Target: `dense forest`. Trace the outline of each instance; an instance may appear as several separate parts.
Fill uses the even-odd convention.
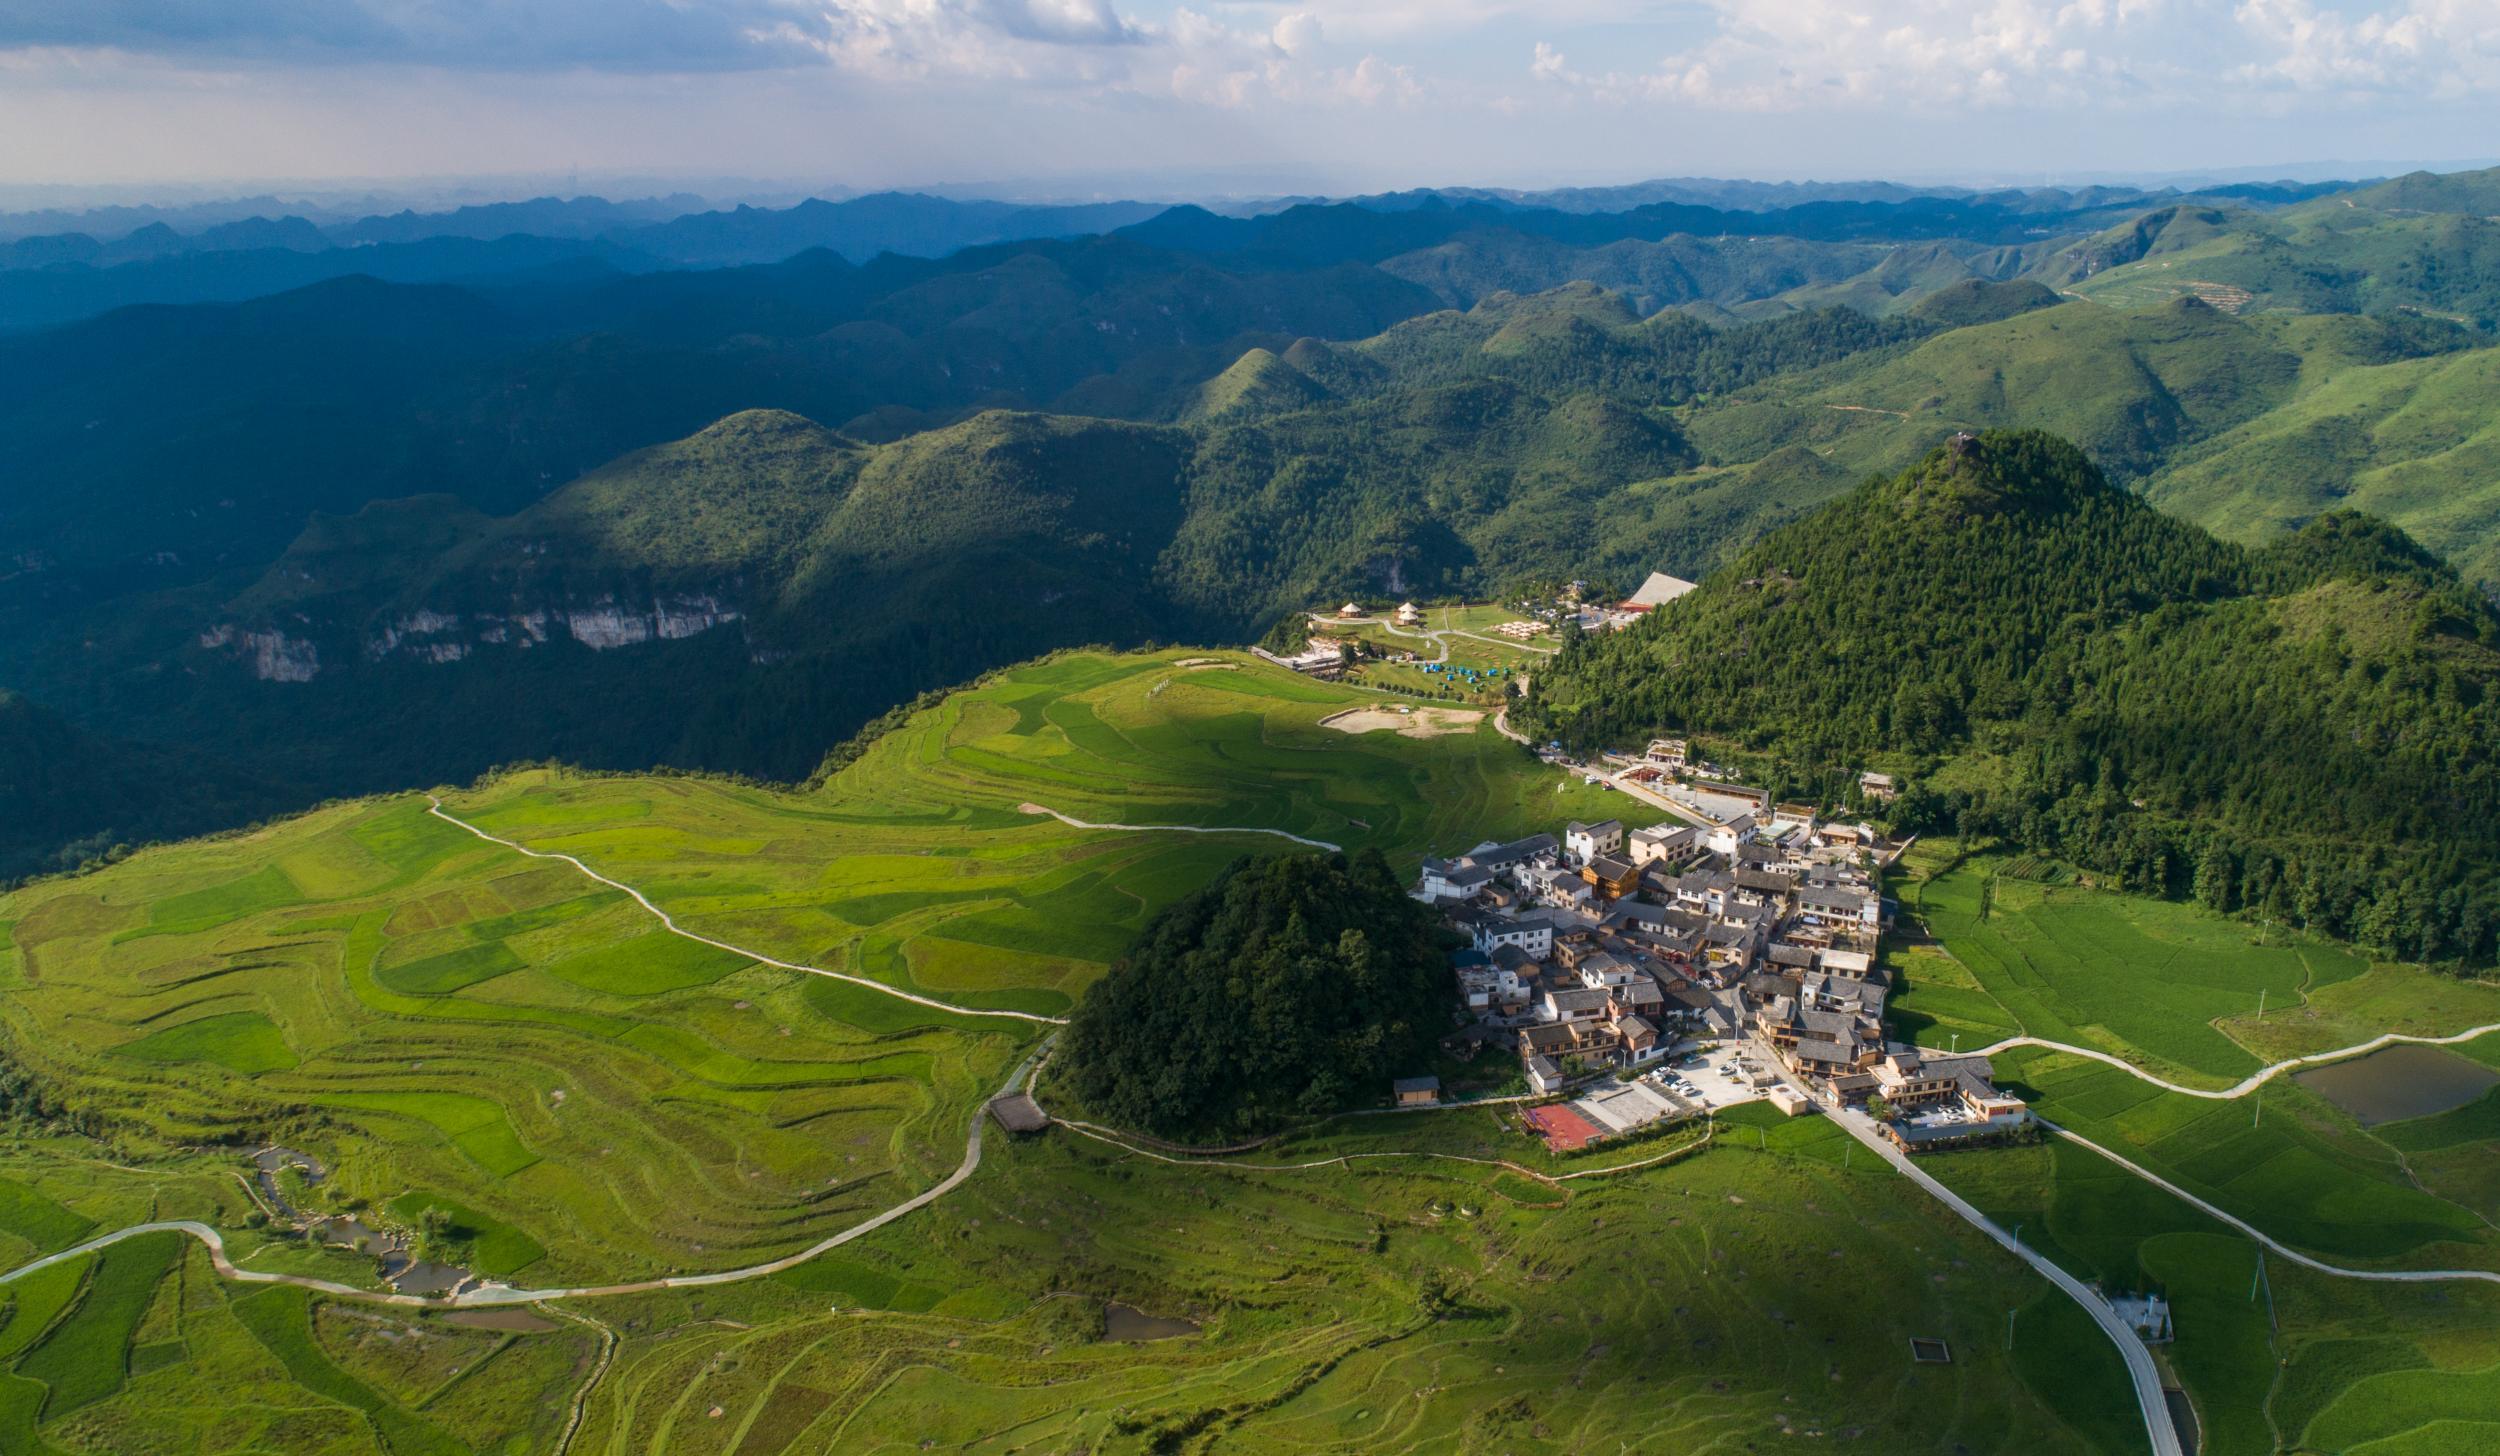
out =
[[[931,258],[776,251],[857,223],[920,235],[1075,224],[918,202],[702,216],[669,234],[675,267],[474,274],[388,267],[416,219],[365,237],[293,227],[315,259],[370,255],[377,273],[229,303],[120,310],[0,341],[0,680],[55,716],[0,722],[0,751],[56,766],[0,851],[15,870],[346,794],[464,776],[514,758],[803,776],[825,748],[913,695],[1073,642],[1244,641],[1309,603],[1360,596],[1489,599],[1531,582],[1704,575],[1873,472],[1896,472],[1955,430],[2051,428],[2147,497],[2250,548],[2349,504],[2388,516],[2484,587],[2500,581],[2490,456],[2500,351],[2490,346],[2488,175],[2341,193],[2225,189],[2204,197],[2014,195],[1740,212],[1717,201],[1624,192],[1618,214],[1427,194],[1229,220],[1185,209],[1094,237],[1023,237]],[[256,267],[265,226],[168,252],[168,263]],[[568,236],[606,250],[661,233],[592,208]],[[156,814],[119,787],[153,782],[184,808]]]
[[[2500,927],[2500,616],[2450,571],[2384,523],[2336,514],[2257,551],[2222,542],[2111,487],[2079,450],[2048,436],[2013,431],[1959,438],[1896,479],[1875,481],[1754,545],[1694,593],[1625,632],[1582,639],[1537,680],[1523,723],[1581,746],[1633,742],[1660,728],[1719,735],[1809,777],[1884,757],[1923,769],[1895,809],[1901,827],[1993,835],[2094,868],[2130,888],[2198,899],[2424,958],[2489,962]]]
[[[1379,1100],[1391,1078],[1428,1070],[1446,999],[1446,950],[1437,916],[1412,899],[1377,851],[1354,857],[1295,854],[1238,862],[1204,890],[1164,910],[1130,953],[1085,995],[1055,1059],[1068,1088],[1085,1107],[1115,1123],[1177,1138],[1254,1136],[1289,1122]]]

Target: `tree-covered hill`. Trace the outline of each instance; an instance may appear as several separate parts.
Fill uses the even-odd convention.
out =
[[[1878,757],[1922,770],[1899,812],[1912,825],[1992,831],[2160,893],[2186,894],[2422,956],[2490,960],[2500,914],[2500,615],[2400,533],[2353,516],[2327,516],[2283,543],[2254,552],[2219,540],[2113,487],[2074,446],[2038,433],[1987,433],[1937,450],[1898,478],[1876,480],[1757,543],[1687,597],[1624,632],[1585,640],[1539,677],[1524,723],[1580,745],[1633,742],[1660,728],[1720,735],[1786,762],[1789,773],[1823,783]]]
[[[2476,205],[2500,190],[2500,170],[2435,177],[2417,176],[2323,198],[2276,212],[2178,206],[2059,249],[2059,257],[2034,275],[2053,286],[2121,306],[2137,306],[2190,293],[2244,312],[2419,314],[2453,319],[2487,331],[2500,325],[2500,228],[2492,207]]]
[[[2149,500],[2237,540],[2259,542],[2331,510],[2365,510],[2397,522],[2479,584],[2500,585],[2500,399],[2500,349],[2481,349],[2338,369],[2292,401],[2174,455],[2144,486]]]
[[[54,712],[17,694],[0,693],[0,884],[35,873],[73,868],[123,847],[197,834],[241,823],[294,801],[275,786],[183,749],[113,740],[83,729]]]
[[[2038,427],[2075,439],[2106,472],[2130,480],[2149,475],[2185,447],[2254,419],[2347,369],[2442,354],[2475,346],[2478,336],[2436,321],[2345,316],[2241,318],[2191,298],[2133,311],[2074,301],[1928,337],[1909,350],[1844,355],[1828,365],[1778,374],[1696,412],[1689,425],[1698,444],[1715,460],[1748,461],[1788,445],[1813,445],[1854,469],[1893,471],[1909,463],[1939,435],[1959,429]]]
[[[1383,1097],[1391,1079],[1428,1070],[1446,1009],[1446,952],[1438,916],[1415,901],[1375,850],[1352,859],[1299,853],[1236,863],[1208,887],[1162,912],[1127,957],[1090,989],[1069,1026],[1054,1069],[1087,1110],[1116,1124],[1172,1137],[1241,1137]]]

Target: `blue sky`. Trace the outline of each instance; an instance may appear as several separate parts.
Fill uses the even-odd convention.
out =
[[[2500,0],[1276,0],[81,0],[0,0],[0,182],[193,181],[566,173],[744,177],[859,186],[1002,180],[1038,192],[1100,188],[1106,176],[1222,190],[1226,179],[1304,179],[1313,191],[1468,182],[1525,185],[1672,175],[2044,179],[2082,175],[2476,155],[2500,130]]]

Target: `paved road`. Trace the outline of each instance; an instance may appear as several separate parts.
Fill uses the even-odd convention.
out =
[[[2168,1081],[2107,1052],[2029,1036],[2007,1038],[1982,1049],[1976,1054],[1985,1055],[2024,1046],[2048,1049],[2097,1061],[2129,1073],[2146,1082],[2183,1095],[2214,1100],[2229,1100],[2248,1094],[2278,1076],[2301,1068],[2344,1060],[2396,1044],[2446,1046],[2473,1040],[2500,1030],[2500,1023],[2482,1025],[2453,1035],[2434,1037],[2389,1033],[2355,1045],[2277,1062],[2225,1089],[2196,1088]]]
[[[1876,1130],[1872,1118],[1816,1098],[1817,1104],[1845,1131],[1985,1235],[2022,1260],[2082,1307],[2117,1347],[2127,1367],[2154,1456],[2187,1456],[2164,1395],[2160,1372],[2148,1348],[2101,1296],[2050,1260],[2030,1250],[1973,1205],[1931,1175]],[[1794,1091],[1812,1098],[1812,1092],[1785,1071],[1775,1052],[1756,1043],[1756,1052]]]

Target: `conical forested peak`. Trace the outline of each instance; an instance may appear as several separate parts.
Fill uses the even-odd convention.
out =
[[[1903,511],[1989,516],[2015,510],[2043,516],[2060,516],[2119,495],[2080,449],[2064,439],[2038,431],[1990,431],[1955,434],[1878,494],[1888,494]]]

